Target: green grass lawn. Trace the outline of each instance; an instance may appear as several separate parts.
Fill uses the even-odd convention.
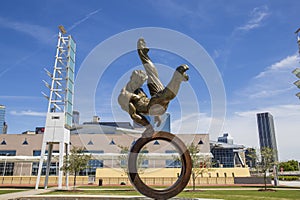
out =
[[[24,191],[25,190],[14,190],[6,189],[8,190],[5,189],[1,189],[0,191],[0,195],[10,193],[12,193]]]
[[[262,199],[277,200],[300,199],[300,190],[297,191],[293,190],[278,190],[274,192],[270,191],[246,190],[232,190],[234,191],[228,190],[206,190],[208,191],[202,190],[204,191],[196,192],[183,192],[178,195],[178,197],[197,198],[211,198],[215,199],[234,200],[264,200]]]
[[[276,200],[300,199],[300,190],[284,190],[270,191],[264,192],[266,191],[250,190],[243,190],[242,188],[235,190],[207,190],[203,189],[195,191],[184,191],[179,194],[178,197],[187,198],[211,198],[215,199],[236,200],[261,200],[265,199]],[[121,195],[136,196],[141,195],[131,188],[117,187],[114,191],[110,189],[106,190],[105,189],[99,190],[82,190],[78,189],[75,191],[55,191],[45,194],[58,195],[72,195],[77,194],[84,195]]]

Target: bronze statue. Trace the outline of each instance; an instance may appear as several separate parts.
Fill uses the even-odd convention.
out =
[[[154,132],[153,128],[145,117],[144,115],[148,115],[155,116],[155,123],[159,126],[161,122],[160,115],[164,114],[168,107],[169,102],[176,97],[181,83],[183,81],[188,81],[189,77],[186,72],[189,68],[187,64],[180,65],[175,71],[171,80],[165,88],[159,79],[157,70],[155,66],[152,62],[148,55],[149,50],[146,46],[146,44],[143,38],[140,38],[137,43],[137,48],[138,54],[140,58],[145,69],[145,71],[141,70],[134,70],[131,75],[130,80],[127,84],[122,90],[118,98],[118,101],[122,109],[129,113],[130,117],[137,123],[147,128],[146,129],[142,136],[150,137]],[[147,85],[150,92],[151,97],[149,99],[141,87],[147,79]]]
[[[145,69],[145,71],[141,70],[133,70],[130,80],[122,90],[118,98],[118,101],[123,110],[129,113],[130,117],[137,123],[147,128],[146,129],[138,140],[134,143],[130,149],[128,160],[129,179],[132,184],[141,194],[154,199],[167,199],[177,195],[185,188],[189,181],[191,174],[192,164],[190,154],[184,143],[175,135],[171,133],[161,131],[155,132],[152,126],[144,115],[149,115],[154,116],[155,124],[156,122],[158,127],[161,123],[160,116],[165,113],[171,100],[175,98],[177,94],[182,81],[188,81],[189,77],[185,72],[190,68],[184,64],[179,66],[174,73],[172,79],[165,88],[159,79],[157,69],[148,56],[149,48],[147,48],[144,39],[140,38],[137,43],[137,51]],[[171,186],[165,189],[160,189],[158,190],[150,187],[144,183],[138,173],[137,166],[137,158],[142,148],[150,142],[156,140],[163,140],[172,144],[176,149],[180,156],[181,164],[181,171],[176,182]],[[151,98],[148,97],[141,87],[147,79],[147,85],[150,92]]]

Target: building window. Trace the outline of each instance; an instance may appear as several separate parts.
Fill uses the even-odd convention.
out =
[[[123,168],[127,168],[128,162],[127,163],[128,157],[128,152],[129,154],[128,150],[126,150],[122,149],[120,153],[123,154],[119,157],[120,159],[120,167]]]
[[[161,144],[157,141],[159,140],[155,140],[154,145],[158,145]]]
[[[88,162],[87,169],[83,170],[79,172],[79,175],[85,175],[83,176],[90,175],[95,175],[96,173],[96,169],[99,168],[103,168],[104,164],[104,161],[102,160],[96,159],[92,159]],[[88,153],[93,154],[96,158],[97,154],[102,154],[105,152],[102,150],[85,150],[84,153]]]
[[[201,138],[198,143],[199,145],[204,144]]]
[[[28,145],[28,144],[26,137],[22,144],[23,145]]]
[[[40,156],[41,154],[41,150],[33,150],[33,156]],[[55,153],[59,153],[59,151],[58,150],[54,150],[53,149],[52,154]],[[45,153],[45,155],[48,155],[48,150],[46,150]]]
[[[96,173],[96,169],[99,168],[103,168],[103,160],[91,159],[93,160],[89,160],[87,169],[83,170],[79,172],[79,175],[87,176],[88,175],[95,175]]]
[[[49,175],[54,175],[52,176],[58,175],[59,167],[59,163],[57,162],[51,162],[50,167]],[[32,165],[32,175],[36,176],[38,173],[39,164],[38,162],[34,162]],[[46,175],[46,162],[44,162],[42,166],[42,170],[41,175]]]
[[[7,160],[3,159],[5,160],[1,163],[0,164],[0,174],[6,176],[12,176],[14,171],[14,163],[12,162],[7,162]],[[16,151],[14,150],[0,150],[0,156],[14,156],[16,155]]]
[[[115,145],[116,144],[113,139],[112,139],[110,143],[108,144],[111,145]]]
[[[138,156],[142,156],[141,160],[142,159],[141,167],[144,168],[148,168],[149,162],[149,160],[145,159],[148,157],[144,154],[146,154],[150,152],[147,150],[143,150],[139,153],[142,154]]]
[[[7,144],[4,138],[3,139],[1,143],[1,145],[6,145]]]
[[[215,163],[214,167],[221,167],[230,168],[234,167],[234,155],[233,148],[213,148],[211,151],[213,155],[213,162]]]
[[[165,167],[168,168],[180,168],[181,166],[181,161],[179,157],[177,156],[173,156],[175,157],[171,160],[166,160],[166,162]],[[177,154],[179,153],[175,150],[166,150],[165,153],[168,154]]]
[[[59,162],[51,162],[50,164],[50,168],[49,175],[58,175],[59,167]],[[32,165],[32,175],[37,175],[39,166],[39,162],[33,162]],[[46,175],[46,162],[43,162],[41,175]],[[33,156],[40,156],[41,154],[41,150],[33,150]],[[52,153],[59,153],[59,151],[57,150],[53,150]],[[46,150],[45,153],[45,155],[48,155],[48,150]]]

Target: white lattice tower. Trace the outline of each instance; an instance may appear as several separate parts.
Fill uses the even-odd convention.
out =
[[[300,68],[297,68],[291,72],[297,76],[298,80],[294,82],[294,86],[295,84],[300,90]],[[299,56],[300,54],[300,27],[295,33],[297,38],[298,50]],[[299,91],[296,95],[300,100],[300,93]]]
[[[54,143],[59,145],[59,167],[58,188],[62,188],[63,172],[61,169],[64,161],[64,152],[67,157],[69,153],[70,133],[70,129],[72,125],[73,100],[74,90],[74,74],[75,62],[76,44],[70,35],[68,36],[63,36],[66,32],[62,26],[59,26],[58,40],[54,65],[53,73],[51,73],[45,69],[46,72],[51,80],[51,84],[48,84],[48,82],[44,81],[45,85],[49,88],[50,92],[49,96],[43,93],[43,94],[48,100],[48,112],[47,112],[45,129],[41,151],[41,156],[39,164],[38,175],[36,183],[36,189],[38,189],[45,155],[46,153],[46,147],[48,144],[48,151],[45,180],[44,186],[46,190],[48,186],[48,180],[53,148]],[[66,187],[68,187],[68,174],[66,174]]]

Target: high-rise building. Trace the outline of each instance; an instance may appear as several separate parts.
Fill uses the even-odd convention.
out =
[[[260,147],[261,149],[267,147],[273,149],[274,153],[273,158],[274,161],[278,161],[278,157],[277,144],[275,134],[274,122],[273,117],[270,113],[266,112],[267,113],[257,113],[257,121],[259,136]]]
[[[5,107],[4,105],[0,105],[0,134],[6,133],[5,128],[6,130],[5,115]]]

